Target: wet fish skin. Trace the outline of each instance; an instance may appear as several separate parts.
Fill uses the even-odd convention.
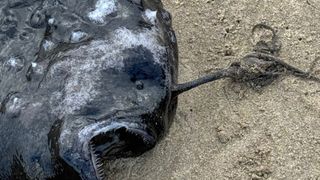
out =
[[[169,13],[163,9],[161,2],[156,0],[98,0],[82,1],[68,0],[64,1],[34,0],[30,1],[16,0],[12,1],[0,1],[0,99],[1,103],[0,112],[0,179],[63,179],[67,177],[73,179],[102,179],[105,175],[101,171],[99,158],[108,159],[132,156],[137,156],[154,146],[169,128],[175,113],[177,98],[172,96],[171,86],[177,82],[177,44],[171,25],[171,18]]]

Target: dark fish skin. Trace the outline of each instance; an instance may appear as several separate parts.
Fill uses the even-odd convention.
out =
[[[177,45],[174,33],[171,27],[171,18],[169,13],[164,10],[160,0],[90,0],[86,1],[68,0],[0,0],[0,157],[0,179],[103,179],[105,175],[101,166],[103,160],[125,157],[137,156],[152,148],[167,131],[173,119],[177,103],[177,97],[172,94],[171,88],[177,81],[178,64]]]

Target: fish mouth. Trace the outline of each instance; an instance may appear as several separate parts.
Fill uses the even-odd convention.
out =
[[[91,160],[95,170],[98,179],[105,179],[106,175],[104,169],[104,160],[112,160],[120,158],[133,157],[138,156],[149,150],[155,146],[156,141],[155,137],[152,133],[148,132],[144,129],[131,128],[123,126],[109,130],[105,132],[102,132],[91,138],[90,143],[90,148]]]

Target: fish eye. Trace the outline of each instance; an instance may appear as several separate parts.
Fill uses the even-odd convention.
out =
[[[144,87],[144,83],[140,80],[136,80],[138,81],[135,81],[136,88],[139,90],[142,90]]]

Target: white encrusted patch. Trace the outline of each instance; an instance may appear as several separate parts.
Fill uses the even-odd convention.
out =
[[[53,25],[55,23],[55,19],[54,18],[50,18],[49,20],[48,18],[48,23],[49,25]]]
[[[80,31],[76,31],[72,32],[70,39],[70,42],[73,43],[77,43],[83,41],[88,35],[87,33]]]
[[[42,74],[44,71],[44,67],[43,66],[38,64],[39,63],[32,62],[31,65],[33,72],[37,74]]]
[[[16,69],[18,71],[22,69],[24,65],[24,63],[23,59],[15,57],[11,57],[4,63],[4,67],[5,66],[9,69]]]
[[[143,14],[143,18],[150,23],[154,25],[155,25],[157,17],[156,18],[157,14],[157,11],[153,11],[149,9],[146,9]]]
[[[54,77],[55,71],[59,74],[59,70],[63,69],[70,72],[70,78],[67,79],[64,89],[64,94],[63,98],[61,102],[59,102],[58,108],[54,109],[59,115],[66,114],[70,114],[79,109],[97,95],[97,93],[94,88],[98,79],[98,74],[93,70],[98,67],[94,63],[84,62],[79,62],[85,60],[80,58],[78,63],[76,59],[67,58],[64,62],[57,64],[53,69],[52,74]]]
[[[32,68],[36,68],[37,67],[37,63],[33,62],[31,63],[32,67]]]
[[[155,29],[149,30],[144,30],[143,32],[137,33],[131,31],[126,28],[120,28],[115,31],[114,40],[115,42],[126,49],[127,48],[131,48],[139,46],[143,46],[151,51],[154,57],[154,59],[156,63],[160,63],[160,59],[162,55],[163,55],[165,51],[165,47],[161,46],[158,41],[157,38],[157,32]]]
[[[62,72],[68,72],[69,75],[64,88],[64,95],[55,111],[56,113],[63,114],[72,114],[91,101],[99,94],[104,92],[98,92],[98,87],[102,81],[100,80],[101,76],[100,71],[106,69],[111,69],[121,70],[124,66],[124,60],[127,58],[124,52],[127,49],[142,46],[149,50],[152,52],[155,63],[160,63],[160,59],[166,51],[165,48],[158,43],[156,34],[156,30],[145,30],[141,32],[134,32],[124,28],[119,28],[110,35],[111,39],[107,40],[92,41],[91,43],[69,51],[63,54],[65,58],[64,60],[60,61],[52,66],[49,74],[53,77]]]
[[[15,112],[20,110],[23,104],[22,100],[20,98],[14,97],[10,102],[9,104],[8,102],[7,111],[10,112]]]
[[[9,65],[13,67],[16,67],[18,64],[17,59],[12,57],[10,59],[9,57],[8,63],[7,61],[8,65]]]
[[[53,49],[55,44],[51,41],[47,40],[44,40],[43,47],[45,51],[49,51]]]
[[[34,102],[36,103],[32,103],[31,106],[34,107],[40,107],[44,104],[40,102]]]
[[[88,18],[94,22],[99,23],[104,23],[105,21],[105,17],[117,11],[117,9],[116,0],[98,0],[96,3],[95,8],[96,8],[95,10],[88,13]]]

